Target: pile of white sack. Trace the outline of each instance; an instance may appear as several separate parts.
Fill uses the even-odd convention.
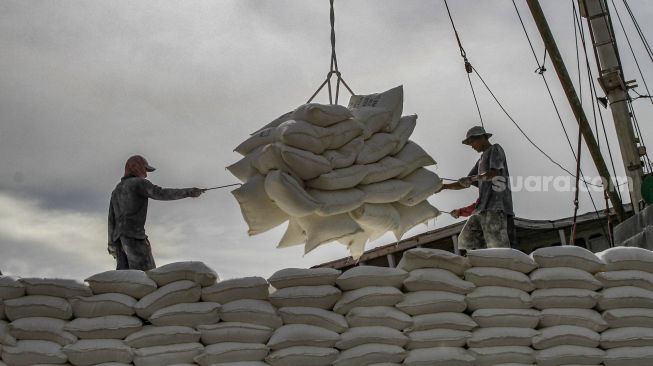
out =
[[[489,366],[506,363],[533,364],[535,360],[534,352],[531,347],[533,338],[539,334],[533,329],[537,328],[540,318],[540,312],[532,308],[530,292],[535,289],[528,275],[537,266],[533,259],[520,251],[510,249],[498,248],[470,251],[468,257],[471,267],[465,271],[465,279],[477,286],[467,297],[468,309],[473,320],[479,326],[473,332],[467,343],[476,360],[476,365]]]
[[[442,188],[441,178],[424,167],[434,165],[435,161],[419,146],[409,139],[416,126],[417,115],[401,116],[403,108],[403,90],[401,86],[379,94],[352,96],[348,107],[337,105],[306,104],[278,118],[255,133],[235,149],[243,158],[226,169],[245,184],[232,192],[240,205],[243,216],[249,227],[249,235],[260,234],[288,221],[286,232],[277,247],[304,245],[306,254],[320,245],[335,241],[347,246],[355,259],[361,256],[368,241],[374,240],[391,230],[398,240],[411,228],[439,215],[439,211],[427,202],[427,198]]]
[[[465,348],[470,337],[470,331],[477,326],[464,311],[468,308],[464,297],[474,289],[474,284],[460,278],[469,264],[465,258],[449,252],[422,248],[418,248],[405,252],[397,267],[410,273],[403,284],[406,293],[403,301],[396,305],[398,309],[413,317],[413,325],[405,331],[410,340],[406,347],[409,352],[404,362],[405,365],[416,366],[431,364],[466,364],[475,360]]]
[[[268,366],[435,366],[549,366],[578,365],[641,366],[653,365],[653,252],[642,248],[618,247],[596,254],[575,246],[542,248],[528,255],[513,249],[486,249],[469,251],[466,258],[438,249],[418,248],[405,251],[397,268],[355,266],[343,272],[332,268],[281,269],[268,278],[252,277],[219,280],[216,272],[200,262],[175,262],[147,272],[132,270],[102,272],[84,281],[0,276],[0,366],[70,365],[77,366]]]

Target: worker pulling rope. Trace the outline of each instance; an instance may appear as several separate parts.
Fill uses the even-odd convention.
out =
[[[470,75],[473,71],[473,68],[467,57],[465,49],[463,48],[461,40],[456,28],[448,5],[447,0],[443,0],[451,23],[459,48],[461,56],[464,61],[464,65],[466,73],[470,87],[475,103],[478,112],[480,123],[484,128],[484,124],[478,101],[473,85]]]
[[[309,99],[307,103],[311,103],[320,91],[326,86],[328,91],[330,104],[338,104],[340,88],[340,83],[348,90],[351,95],[355,94],[342,77],[338,67],[336,48],[335,21],[334,0],[330,0],[330,10],[331,40],[331,54],[330,69],[325,80],[313,94]],[[331,79],[335,74],[336,78],[335,94],[334,91]]]

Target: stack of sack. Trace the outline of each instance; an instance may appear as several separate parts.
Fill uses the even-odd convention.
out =
[[[598,308],[603,312],[603,318],[607,323],[608,329],[601,334],[600,345],[606,352],[604,362],[605,366],[634,366],[653,364],[653,255],[651,251],[635,247],[616,247],[597,254],[606,264],[606,271],[596,274],[596,278],[602,282],[603,286],[602,297],[598,304]]]
[[[333,306],[340,300],[342,292],[334,285],[341,271],[329,268],[306,269],[291,268],[278,271],[267,280],[275,290],[270,295],[270,302],[278,309],[283,325],[275,330],[267,343],[271,353],[266,359],[267,363],[274,366],[301,366],[305,365],[326,366],[332,365],[338,355],[338,350],[334,348],[340,338],[340,334],[347,330],[347,324],[343,316],[332,311]]]
[[[246,277],[226,280],[201,288],[201,299],[204,303],[219,304],[219,312],[220,322],[202,323],[196,327],[201,336],[201,341],[205,346],[204,351],[194,359],[196,363],[204,366],[208,365],[235,362],[252,362],[252,364],[262,363],[269,352],[268,348],[265,344],[270,337],[273,330],[281,326],[281,320],[275,309],[268,301],[269,285],[263,277]]]
[[[336,281],[337,286],[343,291],[343,296],[334,306],[334,312],[345,315],[349,326],[348,330],[342,334],[336,346],[341,351],[333,366],[349,366],[382,364],[387,365],[399,365],[406,356],[405,346],[409,339],[402,333],[403,329],[410,325],[410,317],[397,310],[394,306],[403,299],[403,294],[400,289],[408,273],[400,269],[384,267],[366,266],[356,266],[341,274]]]
[[[395,307],[413,318],[413,324],[405,330],[409,340],[406,347],[409,352],[404,361],[404,365],[417,366],[439,364],[464,365],[474,365],[475,358],[465,347],[471,336],[471,331],[477,324],[464,313],[467,307],[465,296],[476,289],[474,284],[461,278],[469,265],[467,259],[450,252],[436,249],[416,248],[405,252],[397,267],[409,273],[403,284],[406,293],[404,299]]]
[[[180,262],[170,264],[148,271],[147,275],[155,282],[158,288],[140,299],[134,306],[136,314],[143,319],[147,319],[152,325],[130,336],[127,341],[134,349],[134,364],[138,366],[146,366],[163,365],[179,363],[191,363],[205,351],[204,347],[199,341],[199,333],[195,328],[201,324],[213,324],[219,321],[220,304],[213,302],[200,302],[201,291],[203,287],[212,286],[217,280],[217,273],[201,262]]]
[[[441,189],[442,183],[438,175],[424,168],[436,163],[420,146],[408,140],[415,129],[417,116],[401,116],[403,108],[403,90],[401,86],[379,94],[352,96],[349,107],[334,105],[306,104],[280,117],[255,133],[235,149],[243,158],[226,169],[245,184],[232,192],[239,203],[251,235],[260,234],[288,221],[288,227],[277,247],[304,245],[305,254],[319,246],[336,240],[347,247],[356,260],[364,251],[366,243],[390,231],[399,239],[411,228],[439,215],[439,211],[428,203],[427,198]]]
[[[540,334],[533,338],[533,346],[537,349],[536,356],[537,363],[544,366],[570,364],[598,365],[602,363],[605,352],[599,348],[600,336],[598,332],[603,326],[594,310],[601,296],[597,291],[603,286],[593,275],[605,269],[603,261],[590,251],[581,247],[573,246],[545,247],[534,251],[531,255],[539,267],[529,275],[536,289],[532,294],[533,305],[542,311],[543,318],[540,325]]]
[[[478,325],[467,341],[470,352],[476,357],[476,366],[490,366],[509,363],[528,365],[536,363],[531,341],[538,335],[536,329],[540,320],[540,312],[532,307],[532,302],[529,294],[535,288],[528,274],[537,267],[532,258],[518,250],[507,248],[491,248],[468,251],[467,256],[472,268],[465,270],[465,279],[476,286],[475,290],[467,295],[466,299],[471,317]]]
[[[67,330],[70,320],[73,316],[73,308],[68,300],[78,296],[92,296],[90,288],[84,284],[74,280],[31,278],[22,278],[12,284],[12,278],[5,277],[2,281],[5,292],[11,286],[15,292],[10,300],[4,300],[6,317],[11,321],[5,328],[5,345],[2,351],[2,358],[5,363],[11,366],[17,366],[39,364],[59,364],[77,361],[76,356],[67,350],[79,342],[78,337]],[[126,354],[127,362],[131,362],[131,352],[127,346],[122,349]],[[23,290],[25,297],[15,297]],[[13,345],[6,345],[13,342]]]
[[[467,251],[467,256],[472,267],[465,271],[465,279],[477,287],[466,298],[468,310],[479,327],[474,330],[467,342],[470,351],[476,359],[476,366],[486,366],[510,363],[527,365],[535,362],[534,352],[531,347],[533,337],[537,335],[536,329],[540,319],[539,311],[532,308],[532,302],[529,293],[535,288],[527,275],[537,267],[533,259],[518,250],[507,248],[492,248]]]

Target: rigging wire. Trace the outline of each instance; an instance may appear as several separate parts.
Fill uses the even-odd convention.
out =
[[[644,76],[638,60],[635,53],[629,37],[627,33],[623,22],[620,14],[615,4],[614,0],[611,0],[614,9],[626,40],[638,71],[644,85],[646,91],[649,97],[651,93],[649,89],[648,85]],[[653,99],[649,99],[652,105],[653,103]]]
[[[473,70],[473,68],[467,57],[465,49],[463,48],[461,40],[453,19],[451,12],[448,5],[447,0],[443,0],[455,35],[459,48],[462,59],[463,57],[464,65],[465,69],[470,88],[472,93],[479,117],[480,122],[482,127],[484,127],[484,123],[478,100],[475,91],[470,75]]]
[[[544,73],[539,73],[543,80],[557,116],[562,128],[571,151],[575,159],[577,156],[575,152],[565,125],[562,118],[558,107],[553,96],[552,92]],[[525,25],[515,1],[513,0],[512,2],[523,30],[526,37],[535,60],[539,67],[544,67],[540,63],[529,35],[525,27]],[[552,161],[571,176],[575,178],[579,178],[579,174],[574,174],[562,166],[545,153],[531,141],[531,143],[543,153]],[[600,186],[586,181],[587,180],[582,179],[585,184],[588,185]],[[518,127],[522,133],[526,136],[524,132]]]
[[[330,0],[330,21],[331,31],[330,35],[331,47],[331,52],[330,69],[325,80],[318,88],[309,99],[307,103],[311,103],[312,101],[323,88],[327,86],[329,101],[330,104],[334,104],[334,92],[331,79],[334,75],[336,76],[335,99],[335,104],[338,104],[340,88],[341,83],[348,91],[351,95],[355,94],[342,77],[341,73],[338,68],[336,49],[335,21],[334,0]]]
[[[636,55],[627,33],[619,12],[613,0],[611,0],[614,9],[618,19],[636,66],[645,88],[647,95],[645,96],[640,94],[633,89],[633,90],[638,96],[636,99],[647,97],[653,105],[653,100],[650,96],[650,91]],[[635,131],[640,142],[644,146],[646,146],[638,121],[635,115],[634,108],[632,104],[633,99],[629,95],[628,107],[631,114]],[[626,1],[624,0],[624,4],[626,5],[628,10],[631,15],[631,18],[637,29],[639,26]],[[648,171],[651,172],[651,161],[647,153],[643,157],[648,166]],[[645,47],[649,46],[644,37],[643,40]],[[650,48],[647,48],[647,52],[649,52]]]
[[[543,80],[548,93],[555,110],[560,123],[572,153],[576,161],[576,175],[568,173],[576,179],[576,187],[574,203],[574,216],[571,243],[575,243],[576,223],[577,214],[579,206],[579,183],[583,174],[580,165],[581,157],[582,135],[579,127],[579,134],[577,151],[578,153],[575,152],[562,118],[543,71],[539,73]],[[540,65],[533,45],[515,1],[513,0],[513,5],[525,35],[537,64]],[[600,214],[589,188],[590,183],[583,179],[582,179],[597,217],[600,219]],[[609,237],[602,225],[602,229],[605,237]],[[603,190],[607,189],[607,187],[603,186]]]
[[[631,9],[626,0],[623,0],[624,5],[628,12],[633,23],[644,46],[647,53],[647,54],[653,63],[653,51],[635,17],[634,14]]]

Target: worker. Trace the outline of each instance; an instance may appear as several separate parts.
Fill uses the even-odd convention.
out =
[[[443,189],[459,190],[468,188],[473,185],[479,188],[479,197],[472,205],[451,211],[451,215],[456,218],[463,216],[469,216],[458,238],[459,249],[466,251],[483,248],[490,248],[511,247],[511,242],[515,244],[514,233],[514,216],[511,191],[509,181],[509,172],[505,154],[503,148],[498,144],[491,144],[489,138],[493,135],[486,132],[482,126],[476,126],[469,129],[462,143],[471,147],[481,155],[469,174],[456,182],[443,185]]]
[[[144,227],[146,220],[149,198],[157,200],[176,200],[190,197],[197,198],[205,191],[199,188],[171,189],[159,187],[146,179],[148,172],[152,172],[156,169],[149,165],[146,159],[138,154],[129,158],[126,163],[124,175],[113,191],[111,196],[108,219],[108,251],[117,261],[116,270],[129,269],[148,270],[156,267],[149,240]]]

